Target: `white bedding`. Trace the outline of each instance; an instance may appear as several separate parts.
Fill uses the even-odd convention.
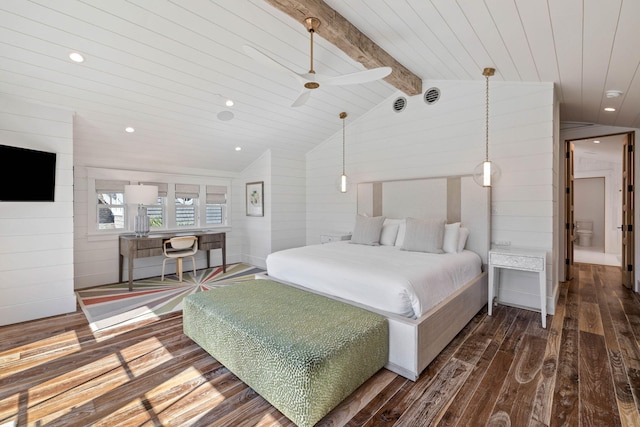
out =
[[[366,305],[377,309],[411,318],[417,318],[475,277],[481,273],[481,258],[474,252],[465,249],[462,253],[447,254],[438,254],[404,251],[395,246],[372,246],[351,244],[347,241],[342,241],[283,250],[268,255],[266,262],[268,275],[274,278],[293,283],[317,291]]]

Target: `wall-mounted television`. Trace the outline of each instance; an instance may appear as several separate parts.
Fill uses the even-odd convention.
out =
[[[56,153],[22,148],[4,145],[0,145],[0,201],[4,202],[17,201],[54,201],[55,187]]]

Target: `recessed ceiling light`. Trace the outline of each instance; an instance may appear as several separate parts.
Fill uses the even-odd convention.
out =
[[[594,140],[593,143],[598,144],[601,142],[598,140]]]
[[[623,92],[619,90],[607,90],[606,93],[605,92],[607,98],[616,98],[620,96]]]
[[[80,53],[74,52],[73,52],[69,54],[69,58],[73,61],[78,63],[82,63],[84,61],[84,57]]]
[[[226,99],[225,105],[229,107],[232,107],[234,105],[234,101],[230,99],[228,99],[227,101]]]
[[[606,107],[605,109],[604,107],[604,111],[611,112],[616,111],[616,109],[612,107]]]
[[[234,114],[230,111],[225,111],[227,110],[223,111],[222,111],[217,114],[217,118],[222,121],[228,121],[233,119],[234,118]]]
[[[125,130],[126,132],[131,133],[135,132],[135,129],[132,127],[126,127]]]
[[[236,148],[235,146],[235,151],[240,151],[243,149],[239,146],[237,146]]]

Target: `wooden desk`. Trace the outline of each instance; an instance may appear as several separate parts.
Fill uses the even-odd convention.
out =
[[[500,249],[494,248],[489,251],[488,311],[488,315],[491,317],[494,300],[499,293],[499,283],[496,284],[497,275],[495,269],[500,268],[527,271],[538,273],[538,280],[540,296],[540,306],[542,327],[546,329],[546,253],[545,251],[514,248],[506,249]]]
[[[207,268],[210,268],[210,250],[215,249],[222,249],[222,255],[223,271],[226,272],[226,233],[222,232],[216,232],[204,231],[198,232],[160,233],[151,234],[145,237],[137,237],[133,234],[119,235],[119,282],[123,282],[123,271],[124,257],[128,257],[128,274],[129,290],[132,290],[134,259],[141,258],[159,256],[163,256],[163,242],[168,239],[177,236],[193,235],[198,237],[198,250],[207,250]]]

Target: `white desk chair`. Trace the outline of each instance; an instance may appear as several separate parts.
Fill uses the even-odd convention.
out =
[[[198,249],[198,238],[195,236],[181,236],[179,237],[174,237],[163,242],[163,250],[165,257],[162,268],[162,281],[164,280],[165,266],[167,260],[172,259],[176,259],[176,271],[179,276],[179,281],[182,282],[183,270],[183,258],[191,257],[195,277],[196,271],[195,260],[194,256]]]

